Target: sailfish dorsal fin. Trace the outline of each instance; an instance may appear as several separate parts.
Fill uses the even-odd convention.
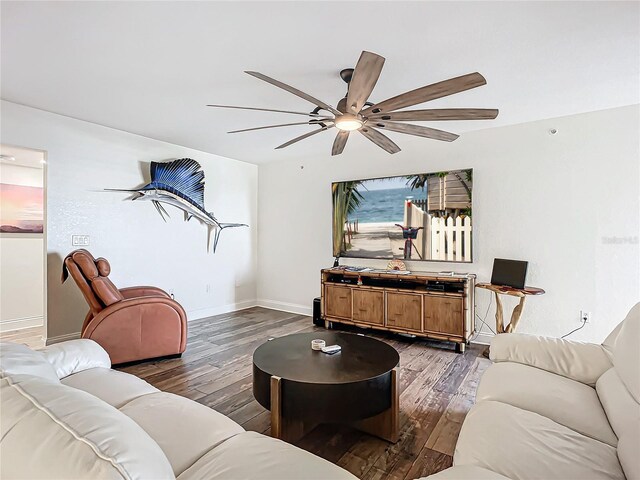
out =
[[[188,158],[184,158],[168,162],[151,162],[150,172],[152,181],[144,189],[158,188],[167,190],[183,198],[198,207],[204,211],[204,173],[200,164],[195,160]]]

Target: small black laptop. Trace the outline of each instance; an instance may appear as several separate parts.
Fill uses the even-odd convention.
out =
[[[492,285],[507,286],[519,289],[523,289],[525,286],[526,274],[528,265],[528,261],[521,261],[495,258],[494,261],[491,282]]]

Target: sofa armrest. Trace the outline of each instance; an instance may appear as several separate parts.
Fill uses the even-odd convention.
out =
[[[429,476],[417,480],[423,480],[427,479],[432,480],[509,480],[509,478],[487,469],[471,465],[460,465],[451,467]]]
[[[494,362],[511,362],[524,364],[544,370],[594,387],[596,382],[602,374],[613,366],[610,359],[602,345],[567,340],[556,338],[514,333],[496,335],[491,341],[490,352],[490,359]]]
[[[151,286],[136,286],[132,287],[123,288],[119,290],[125,299],[150,296],[161,296],[165,297],[170,298],[169,294],[163,290],[159,288]]]
[[[111,368],[111,362],[108,354],[99,344],[92,340],[86,339],[79,339],[62,342],[48,346],[41,350],[48,362],[51,363],[60,379],[85,370],[98,367],[105,368]]]

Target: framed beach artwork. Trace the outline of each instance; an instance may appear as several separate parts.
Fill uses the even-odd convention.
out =
[[[472,262],[472,206],[473,174],[472,169],[457,170],[339,182],[332,183],[333,213],[333,255],[343,257],[461,262]]]
[[[12,184],[0,183],[0,233],[43,234],[44,212],[44,189],[40,187],[25,186]]]

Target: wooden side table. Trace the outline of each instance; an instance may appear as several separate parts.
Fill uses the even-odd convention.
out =
[[[511,333],[515,331],[521,316],[525,301],[527,296],[534,295],[541,295],[545,293],[543,289],[535,287],[526,287],[522,289],[518,289],[512,287],[495,285],[487,283],[480,283],[475,286],[494,292],[496,301],[496,333]],[[509,324],[505,328],[503,321],[503,305],[500,297],[502,294],[521,298],[518,304],[513,310]]]

